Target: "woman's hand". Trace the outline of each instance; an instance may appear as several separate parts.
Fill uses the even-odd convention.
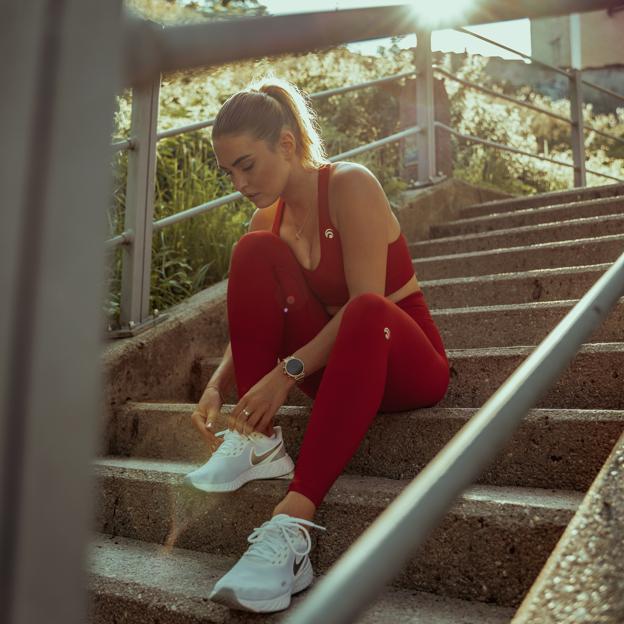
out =
[[[219,446],[221,439],[217,438],[214,432],[215,423],[220,414],[222,403],[220,394],[218,388],[207,386],[199,402],[197,407],[191,416],[192,423],[198,430],[212,452]]]
[[[241,398],[228,417],[228,428],[243,434],[249,434],[255,431],[265,433],[272,428],[272,421],[276,412],[284,403],[290,389],[297,382],[283,373],[281,361],[274,369],[262,378]],[[248,411],[249,415],[243,413],[244,408]]]

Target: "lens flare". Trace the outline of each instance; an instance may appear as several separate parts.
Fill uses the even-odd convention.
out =
[[[439,0],[431,2],[426,2],[423,0],[418,0],[413,3],[412,10],[418,17],[422,26],[435,30],[459,25],[463,24],[457,24],[457,19],[461,20],[467,16],[470,10],[474,8],[478,0]]]

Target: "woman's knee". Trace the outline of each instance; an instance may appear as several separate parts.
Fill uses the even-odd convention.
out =
[[[366,316],[366,318],[377,318],[381,315],[385,315],[387,307],[388,301],[385,297],[376,293],[367,292],[353,297],[345,306],[344,317],[348,314],[355,317]]]
[[[378,326],[383,329],[385,334],[389,333],[386,321],[388,312],[388,300],[383,296],[373,293],[363,293],[356,296],[347,303],[343,315],[341,325],[352,328],[360,328],[365,331]]]
[[[265,260],[274,262],[275,260],[282,261],[285,250],[283,248],[286,243],[271,231],[265,230],[254,230],[243,235],[233,246],[231,257],[231,265],[242,262],[246,263],[248,262],[257,263]]]

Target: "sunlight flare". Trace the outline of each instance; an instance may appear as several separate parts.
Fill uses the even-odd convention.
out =
[[[422,21],[422,25],[432,29],[446,28],[450,25],[452,21],[465,18],[470,10],[477,4],[477,0],[439,0],[435,1],[415,0],[412,6],[412,10]]]

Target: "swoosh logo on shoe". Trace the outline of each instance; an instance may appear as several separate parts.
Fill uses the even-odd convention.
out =
[[[269,450],[259,455],[256,455],[255,450],[256,449],[252,449],[251,457],[251,461],[252,465],[256,465],[262,462],[278,449],[284,443],[281,440],[276,446]]]
[[[296,561],[296,557],[294,558],[293,563],[293,573],[295,577],[297,575],[299,570],[305,561],[306,557],[304,555],[299,562]]]

